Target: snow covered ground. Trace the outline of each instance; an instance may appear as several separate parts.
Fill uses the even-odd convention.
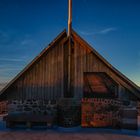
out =
[[[31,130],[23,128],[17,129],[17,128],[10,130],[12,129],[9,129],[5,128],[5,124],[3,121],[0,121],[0,140],[140,140],[140,130],[136,131],[128,130],[121,130],[103,129],[88,128],[84,129],[80,128],[76,128],[74,132],[73,129],[69,129],[69,131],[66,131],[66,129],[59,128],[49,129],[41,128],[37,128],[37,127]],[[140,119],[139,117],[139,121],[140,123]],[[1,119],[2,120],[2,116]]]

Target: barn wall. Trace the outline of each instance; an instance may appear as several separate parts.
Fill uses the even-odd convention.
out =
[[[8,94],[4,94],[2,95],[6,95],[8,99],[57,99],[61,97],[66,97],[67,95],[68,70],[68,46],[66,40],[66,38],[64,38],[59,41],[53,46],[48,49],[37,61],[12,84],[5,92],[9,93]],[[124,94],[128,92],[128,90],[124,90],[124,88],[127,89],[134,91],[134,88],[129,85],[123,80],[113,71],[98,57],[92,51],[84,42],[75,35],[73,35],[73,42],[71,58],[71,89],[73,96],[74,97],[80,99],[83,97],[83,76],[84,72],[106,72],[119,86],[119,92],[118,94],[120,98],[125,98]],[[135,99],[134,95],[131,99]],[[130,96],[128,97],[129,96],[125,96],[130,99]],[[132,93],[130,92],[129,91],[129,95]]]
[[[64,83],[63,78],[63,59],[64,49],[63,43],[64,39],[62,39],[60,43],[59,41],[55,46],[53,46],[42,56],[21,76],[20,77],[6,92],[8,92],[8,99],[55,99],[59,98],[63,96],[63,87]]]
[[[124,94],[129,92],[128,91],[128,90],[124,90],[124,86],[125,88],[126,89],[132,90],[134,89],[125,82],[120,77],[116,75],[116,73],[112,71],[109,67],[94,54],[89,47],[80,40],[77,36],[73,35],[74,45],[74,63],[75,65],[73,74],[75,78],[73,79],[74,85],[74,92],[75,98],[81,98],[83,95],[83,73],[86,72],[106,72],[112,79],[117,82],[119,86],[118,93],[118,97],[123,99],[125,98]],[[130,91],[129,96],[126,96],[127,100],[130,96],[131,92]],[[132,97],[130,98],[135,100],[136,98],[134,95],[133,99]]]

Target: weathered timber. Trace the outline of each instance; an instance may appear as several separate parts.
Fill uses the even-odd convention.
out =
[[[65,31],[64,31],[51,43],[47,49],[44,49],[42,53],[34,60],[15,78],[1,91],[1,100],[6,99],[23,99],[21,100],[28,99],[58,99],[64,97],[69,97],[68,92],[68,87],[69,63],[68,59],[69,51],[69,40]],[[71,88],[72,94],[71,92],[72,97],[76,98],[80,101],[83,96],[84,89],[84,83],[83,81],[85,72],[103,72],[107,74],[111,78],[119,85],[117,90],[118,98],[122,98],[123,94],[127,94],[131,100],[137,100],[140,96],[138,87],[110,64],[88,44],[79,36],[76,32],[72,31],[71,50],[71,55],[70,78]]]

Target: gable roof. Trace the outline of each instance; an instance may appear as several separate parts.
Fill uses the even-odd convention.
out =
[[[19,77],[20,79],[20,76],[24,74],[38,59],[52,47],[59,41],[62,39],[67,37],[66,29],[64,29],[52,42],[47,46],[49,47],[45,47],[41,53],[39,53],[39,55],[34,58],[20,73],[13,79],[0,91],[0,95],[4,93]]]
[[[83,39],[73,30],[72,31],[72,36],[75,36],[77,38],[91,50],[92,52],[93,53],[103,62],[119,77],[122,79],[129,85],[137,91],[137,93],[133,92],[140,100],[140,89],[135,83],[128,79],[128,78],[115,68],[104,58],[93,48]],[[44,54],[59,41],[62,39],[66,38],[67,41],[67,36],[66,29],[60,33],[48,46],[49,47],[47,47],[36,57],[31,62],[12,80],[0,91],[0,95],[4,93],[19,77],[20,79],[20,76],[24,74],[35,62],[39,60],[40,57]]]
[[[107,67],[108,67],[119,77],[125,81],[125,82],[136,90],[138,94],[133,93],[139,98],[140,98],[140,88],[133,82],[129,79],[127,77],[114,67],[102,56],[92,47],[90,46],[92,45],[90,45],[82,38],[73,30],[72,33],[73,36],[77,38],[79,39],[77,40],[79,40],[89,48],[89,50],[91,50],[93,54],[95,54],[101,61],[105,63]]]

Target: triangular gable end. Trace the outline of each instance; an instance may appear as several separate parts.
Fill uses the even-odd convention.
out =
[[[67,40],[67,36],[66,29],[64,29],[50,44],[46,47],[44,49],[40,54],[39,52],[39,55],[34,58],[20,73],[6,85],[0,92],[0,97],[15,81],[16,83],[16,79],[17,80],[27,71],[28,71],[29,68],[36,63],[36,60],[37,62],[42,55],[43,57],[43,53],[44,54],[58,42],[63,39],[66,38]]]
[[[107,68],[103,69],[102,70],[103,66],[101,67],[99,71],[101,72],[105,72],[113,79],[120,84],[131,91],[133,94],[139,98],[140,98],[140,91],[137,85],[131,81],[125,76],[120,72],[117,70],[108,62],[94,49],[84,40],[73,30],[72,33],[73,41],[76,41],[80,43],[82,47],[88,48],[88,50],[96,56],[100,62],[101,63]],[[51,47],[52,49],[54,45],[55,46],[56,43],[62,40],[66,40],[62,43],[65,44],[65,41],[67,41],[67,34],[65,29],[64,31],[57,36],[56,39],[49,44],[48,47],[43,50],[29,65],[26,66],[24,70],[19,73],[8,85],[0,92],[0,96],[2,94],[12,85],[27,71],[47,52],[48,52]],[[82,94],[82,91],[78,91],[81,92]],[[63,63],[62,61],[61,63]],[[75,92],[77,92],[76,90]],[[78,69],[78,66],[77,67]]]
[[[139,98],[140,98],[140,90],[138,86],[133,82],[130,80],[123,74],[115,68],[104,58],[92,47],[81,37],[73,30],[72,33],[73,39],[77,41],[83,45],[80,45],[86,47],[95,55],[96,55],[99,60],[104,64],[105,64],[106,67],[112,71],[109,72],[109,74],[107,69],[107,71],[102,71],[101,69],[101,72],[105,72],[108,73],[108,75],[113,76],[115,76],[116,81],[117,80],[119,80],[120,83],[125,87],[129,89],[132,93]],[[112,77],[113,79],[115,78],[113,77]]]

